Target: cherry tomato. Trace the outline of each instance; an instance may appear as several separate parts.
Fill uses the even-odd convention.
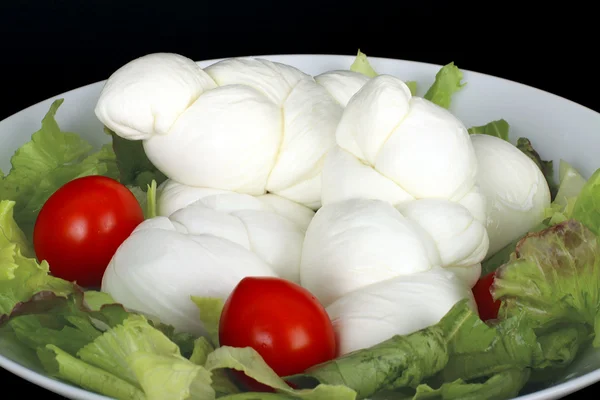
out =
[[[143,210],[134,196],[128,188],[113,179],[101,176],[87,176],[70,181],[53,193],[43,206],[38,216],[34,227],[33,242],[37,258],[41,261],[46,260],[49,264],[51,273],[55,276],[70,281],[74,281],[82,287],[100,287],[105,269],[119,246],[144,219]]]
[[[497,318],[501,302],[499,299],[494,301],[490,289],[495,277],[495,272],[492,272],[479,279],[472,289],[473,294],[477,305],[480,317],[484,321]]]
[[[306,289],[288,280],[270,277],[246,277],[240,281],[224,304],[219,326],[219,344],[236,347],[251,347],[257,351],[271,368],[280,376],[286,376],[302,372],[314,365],[333,359],[336,355],[337,350],[334,329],[327,313],[319,301]],[[242,374],[233,372],[246,386],[258,391],[268,391],[267,387]]]

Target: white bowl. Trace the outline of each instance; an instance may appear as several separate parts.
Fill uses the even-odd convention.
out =
[[[467,126],[482,125],[493,120],[504,118],[511,125],[511,141],[522,136],[530,138],[537,151],[546,159],[553,159],[557,165],[560,158],[567,160],[587,178],[600,166],[597,156],[600,145],[600,114],[564,98],[524,85],[503,79],[470,71],[463,70],[467,85],[453,97],[451,109]],[[15,150],[30,139],[31,134],[39,129],[41,120],[54,100],[58,98],[66,99],[57,114],[57,121],[64,130],[78,133],[98,147],[110,138],[102,132],[103,126],[96,118],[93,111],[104,82],[99,82],[61,94],[30,107],[0,122],[0,169],[6,172],[10,169],[10,158]],[[545,400],[556,399],[600,381],[600,352],[589,349],[568,370],[562,380],[543,390],[517,397],[521,400]],[[18,357],[11,358],[0,342],[0,366],[27,380],[66,397],[74,399],[97,400],[109,398],[80,389],[45,376],[19,363]],[[441,66],[416,62],[370,57],[370,61],[377,72],[394,75],[406,80],[415,80],[418,84],[418,95],[422,96],[431,83]],[[348,69],[354,60],[353,56],[315,55],[278,55],[261,57],[295,66],[307,73],[314,75],[333,69]],[[202,68],[219,60],[209,60],[198,63]]]

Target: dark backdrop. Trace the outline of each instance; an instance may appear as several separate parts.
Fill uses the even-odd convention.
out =
[[[358,47],[370,56],[398,58],[442,64],[453,61],[461,68],[491,74],[530,85],[570,99],[600,112],[600,87],[596,59],[598,51],[597,19],[593,7],[570,2],[555,3],[558,7],[547,6],[548,2],[482,2],[477,6],[463,2],[410,1],[344,0],[333,2],[300,0],[273,2],[259,0],[239,2],[224,0],[167,1],[25,0],[0,0],[0,120],[32,104],[71,89],[107,78],[114,70],[134,58],[151,52],[166,51],[179,53],[196,60],[245,55],[296,53],[355,54]],[[1,370],[2,392],[12,388],[20,396],[42,396],[46,399],[60,398]],[[576,398],[600,388],[596,386],[568,398]]]

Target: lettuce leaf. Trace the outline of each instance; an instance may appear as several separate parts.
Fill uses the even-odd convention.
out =
[[[241,391],[228,375],[226,369],[214,369],[211,371],[212,375],[212,383],[211,385],[215,391],[218,397],[220,397],[240,393]],[[205,337],[200,337],[195,342],[193,352],[190,358],[190,361],[198,365],[205,366],[209,355],[216,349]]]
[[[38,349],[37,353],[45,369],[49,375],[63,380],[88,390],[118,399],[137,400],[145,400],[146,396],[139,388],[99,368],[94,367],[86,363],[66,352],[54,345],[47,345]]]
[[[238,348],[223,345],[208,355],[205,365],[206,369],[210,371],[214,371],[226,368],[233,369],[244,372],[248,377],[252,378],[261,383],[274,389],[278,392],[291,397],[299,399],[317,400],[324,399],[353,400],[357,397],[355,391],[350,388],[343,385],[338,385],[320,384],[311,389],[293,389],[269,367],[259,354],[252,347]]]
[[[509,318],[515,315],[522,315],[535,329],[538,335],[548,334],[564,326],[585,326],[595,335],[594,346],[600,346],[600,338],[597,334],[600,328],[600,244],[596,235],[581,222],[571,219],[555,225],[540,232],[529,234],[519,242],[509,262],[498,269],[491,290],[494,298],[502,301],[499,318]]]
[[[533,147],[530,140],[522,137],[517,140],[517,148],[521,150],[525,154],[539,167],[543,174],[548,184],[550,191],[551,195],[551,199],[554,200],[557,194],[558,186],[555,181],[554,176],[553,161],[542,160],[541,156],[539,154]]]
[[[142,315],[128,312],[122,305],[114,303],[109,295],[92,292],[88,296],[80,289],[65,297],[49,292],[40,292],[26,302],[19,303],[8,316],[3,317],[0,324],[0,336],[34,351],[47,372],[55,377],[105,395],[136,399],[185,399],[190,397],[214,399],[215,393],[211,385],[211,375],[204,367],[189,360],[181,352],[182,347],[162,331],[172,332],[172,327],[151,322]]]
[[[376,77],[378,74],[372,67],[367,59],[367,55],[359,50],[358,50],[356,58],[351,65],[349,70],[360,73],[371,78]]]
[[[578,197],[586,183],[586,181],[576,169],[564,160],[560,160],[559,169],[559,184],[556,196],[549,207],[545,211],[545,216],[548,226],[554,225],[572,218],[574,207]]]
[[[24,231],[27,238],[31,238],[34,224],[40,209],[47,199],[59,188],[66,183],[76,178],[91,175],[102,175],[114,178],[118,178],[118,172],[115,155],[108,144],[98,151],[93,152],[92,146],[76,133],[62,131],[56,121],[55,116],[59,107],[63,103],[63,99],[58,99],[52,103],[50,109],[42,121],[40,129],[32,135],[31,141],[20,147],[14,154],[11,159],[12,168],[8,174],[0,179],[0,200],[12,200],[16,202],[14,213],[15,219],[20,228]]]
[[[509,141],[509,125],[507,121],[503,119],[493,121],[481,126],[475,126],[468,129],[468,134],[483,134],[497,137],[506,141]]]
[[[149,219],[157,216],[157,204],[156,200],[157,194],[157,182],[153,179],[150,185],[148,185],[147,191],[145,212],[145,218]]]
[[[211,385],[211,374],[205,368],[192,363],[184,358],[162,355],[155,352],[135,352],[128,356],[127,361],[131,367],[144,391],[147,400],[167,400],[202,399],[210,400],[215,399],[215,392]]]
[[[482,262],[482,276],[497,270],[501,266],[508,262],[511,256],[515,251],[517,245],[527,234],[518,237],[501,249]],[[548,221],[544,220],[539,224],[532,228],[529,233],[534,232],[538,232],[543,230],[550,226]]]
[[[466,83],[462,83],[463,75],[462,71],[451,62],[441,68],[435,76],[435,81],[423,97],[441,107],[448,109],[450,107],[452,96],[466,85]]]
[[[39,264],[36,259],[28,257],[33,255],[33,250],[25,240],[23,233],[16,224],[13,218],[14,201],[0,201],[0,324],[14,308],[20,303],[28,300],[34,295],[40,292],[48,291],[65,296],[75,291],[75,285],[71,283],[50,275],[48,262],[44,261]]]
[[[127,358],[134,353],[155,353],[160,355],[182,357],[177,345],[171,341],[161,332],[151,326],[143,316],[131,314],[120,324],[98,336],[77,351],[77,355],[80,359],[89,364],[110,372],[135,385],[138,380]]]
[[[85,305],[83,291],[77,290],[67,296],[61,296],[49,291],[40,292],[31,297],[28,301],[17,304],[11,312],[0,319],[0,324],[4,324],[14,332],[20,343],[34,350],[49,344],[55,345],[72,355],[76,355],[80,349],[100,336],[102,332],[121,323],[129,315],[121,306],[115,305],[108,307],[104,307],[99,311],[92,311]]]
[[[143,141],[139,140],[128,140],[119,136],[109,129],[105,127],[105,132],[112,137],[112,148],[116,156],[116,161],[119,173],[119,180],[123,185],[141,188],[145,193],[154,180],[159,185],[168,178],[153,165],[146,155],[143,145]]]
[[[4,200],[0,202],[0,249],[5,248],[12,244],[19,250],[22,256],[31,258],[35,256],[32,246],[29,243],[23,232],[16,223],[14,219],[14,212],[15,202],[13,201]],[[4,279],[11,279],[15,276],[9,272],[8,268],[3,268],[0,263],[0,279],[3,279],[3,275],[4,273]]]
[[[124,308],[122,304],[116,302],[109,293],[88,290],[83,293],[86,310],[97,311],[105,313],[109,312],[117,317],[116,322],[121,323],[131,313]],[[148,323],[152,327],[158,330],[178,346],[182,355],[188,357],[192,354],[195,344],[195,336],[186,332],[176,331],[172,325],[164,324],[156,317],[148,315],[144,315]]]
[[[564,160],[561,159],[559,163],[559,186],[556,198],[555,197],[554,203],[561,205],[566,206],[570,203],[571,199],[575,199],[579,196],[587,181],[573,166]]]
[[[529,370],[523,370],[515,369],[505,371],[494,375],[487,379],[482,383],[468,383],[461,379],[455,381],[442,384],[439,388],[435,389],[426,384],[419,385],[412,400],[504,400],[516,397],[527,381],[530,374]]]
[[[220,298],[213,298],[192,296],[191,299],[195,303],[199,310],[199,317],[203,324],[205,330],[208,334],[208,338],[214,347],[219,347],[219,336],[218,332],[221,313],[224,306],[224,301]]]
[[[581,222],[589,229],[597,235],[600,235],[600,169],[598,169],[583,186],[573,206],[571,217]]]
[[[360,73],[371,78],[375,77],[379,75],[373,68],[370,64],[365,53],[362,53],[359,49],[355,60],[350,67],[351,71]],[[414,81],[405,81],[406,86],[407,85],[413,96],[416,95],[417,89],[417,83]]]
[[[157,182],[153,179],[150,185],[149,184],[145,192],[141,187],[133,185],[128,185],[127,188],[133,193],[141,207],[143,211],[145,219],[149,219],[157,216],[157,207],[156,203],[157,189]]]
[[[361,400],[382,392],[395,393],[401,392],[409,398],[416,393],[420,396],[431,390],[438,393],[446,391],[445,383],[452,382],[456,385],[479,378],[488,378],[511,371],[522,371],[530,367],[546,365],[542,351],[530,326],[521,318],[517,317],[504,321],[497,326],[489,326],[483,322],[466,299],[457,303],[438,324],[406,336],[396,336],[371,348],[360,350],[311,368],[304,373],[287,378],[294,382],[302,383],[311,378],[318,383],[333,385],[345,385],[355,390]],[[509,393],[520,390],[525,382],[520,382],[519,388],[511,386]],[[428,385],[428,381],[442,383]]]

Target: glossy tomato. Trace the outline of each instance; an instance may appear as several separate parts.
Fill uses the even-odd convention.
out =
[[[501,301],[493,299],[491,292],[491,285],[493,284],[495,276],[495,272],[492,272],[479,279],[472,289],[473,294],[477,305],[480,317],[483,321],[497,318],[500,306],[501,306]]]
[[[48,262],[53,275],[69,281],[75,281],[82,287],[100,287],[105,269],[119,246],[144,219],[143,210],[129,189],[115,180],[101,176],[87,176],[70,181],[57,190],[44,204],[38,216],[34,227],[33,242],[37,258]]]
[[[235,347],[252,347],[260,354],[268,365],[281,377],[301,372],[314,365],[333,359],[336,355],[336,342],[333,326],[323,306],[308,290],[288,280],[270,277],[246,277],[240,281],[225,303],[220,320],[219,331],[220,344]],[[245,384],[255,390],[265,389],[263,385],[253,385],[251,379],[241,379]]]

